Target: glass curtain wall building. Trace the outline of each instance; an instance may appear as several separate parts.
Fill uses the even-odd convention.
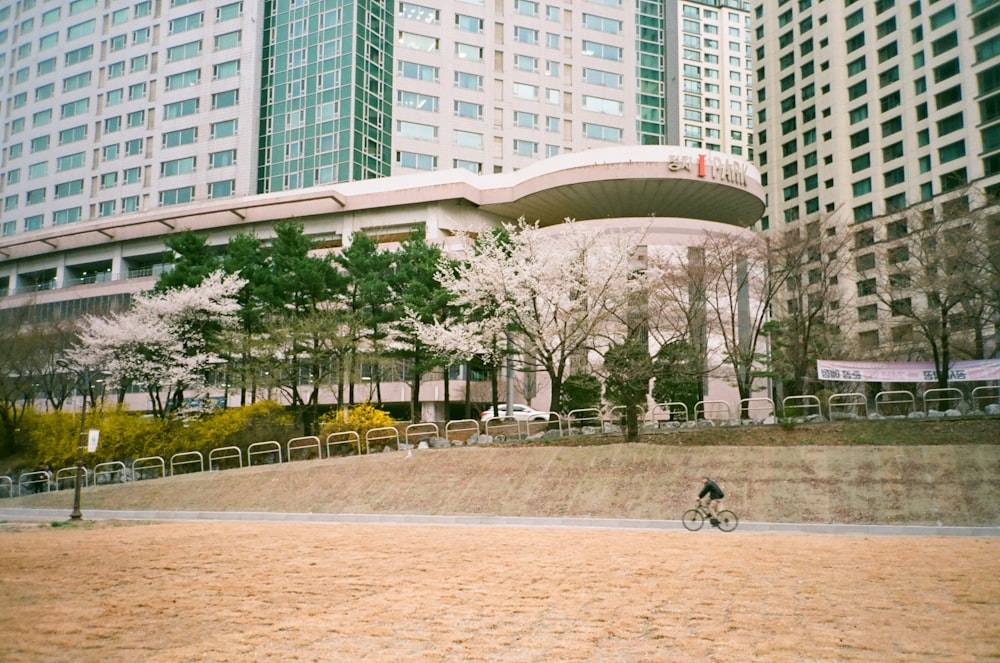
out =
[[[266,1],[263,8],[262,67],[257,193],[292,190],[341,181],[368,179],[390,175],[393,30],[392,2],[372,1],[321,0],[309,2]]]

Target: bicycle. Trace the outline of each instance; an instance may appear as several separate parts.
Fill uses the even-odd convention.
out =
[[[682,522],[685,528],[690,531],[696,531],[702,528],[706,519],[711,519],[711,514],[706,506],[700,503],[696,507],[685,511],[682,517]],[[722,510],[717,513],[718,524],[716,525],[722,532],[731,532],[735,530],[739,522],[736,514],[730,510]]]

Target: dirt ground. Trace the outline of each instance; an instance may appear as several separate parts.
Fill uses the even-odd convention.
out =
[[[86,521],[69,526],[0,524],[0,660],[13,663],[47,661],[455,661],[971,661],[1000,658],[1000,541],[993,539],[787,535],[742,533],[433,526],[183,522],[130,524]]]

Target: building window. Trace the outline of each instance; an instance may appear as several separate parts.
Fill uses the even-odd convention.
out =
[[[538,153],[538,144],[535,142],[515,139],[513,142],[513,147],[514,153],[520,156],[537,157]]]
[[[163,110],[163,115],[164,119],[174,119],[195,114],[199,111],[199,98],[193,98],[164,105]]]
[[[474,119],[482,119],[483,111],[483,105],[470,102],[460,101],[454,101],[454,114],[459,117]]]
[[[237,105],[239,97],[238,90],[230,90],[227,91],[216,93],[212,95],[212,110],[217,109],[231,107]]]
[[[217,168],[234,165],[236,161],[236,149],[211,153],[209,156],[209,168]]]
[[[619,128],[590,123],[584,123],[583,128],[585,137],[616,143],[621,143],[623,139],[623,130]]]
[[[165,78],[165,90],[169,91],[196,85],[200,82],[200,69],[197,69],[170,75]]]
[[[204,22],[203,12],[196,13],[170,20],[168,24],[168,35],[177,34],[183,32],[200,28]]]
[[[239,18],[243,12],[243,2],[235,2],[216,8],[216,22],[222,22],[228,20]]]
[[[195,143],[197,139],[197,128],[186,128],[184,129],[163,133],[162,146],[166,148]]]
[[[187,203],[194,200],[194,186],[188,186],[169,190],[161,191],[159,195],[159,204],[162,206],[167,206]]]
[[[873,295],[876,293],[876,279],[872,278],[866,279],[857,282],[857,295],[861,297]]]
[[[483,76],[470,73],[456,71],[454,75],[456,87],[480,91],[483,89]],[[434,80],[437,80],[437,68],[434,68]]]
[[[964,140],[960,140],[937,150],[939,163],[946,163],[953,160],[963,158],[966,154],[966,149]]]
[[[482,62],[484,51],[483,47],[468,44],[456,43],[455,46],[455,54],[460,60],[474,62]]]
[[[437,157],[432,155],[422,154],[410,152],[397,152],[396,162],[402,167],[414,169],[432,171],[437,169]]]
[[[55,211],[53,215],[53,225],[61,225],[79,221],[82,217],[82,209],[78,207],[68,209]]]
[[[438,127],[426,124],[402,121],[397,121],[397,132],[400,137],[420,140],[437,142],[438,137]]]
[[[398,105],[416,110],[432,112],[438,112],[439,101],[438,97],[400,90],[397,95]]]
[[[887,253],[887,259],[890,264],[896,264],[908,261],[909,259],[909,247],[905,245],[891,249]]]
[[[899,167],[889,171],[884,174],[884,186],[887,188],[903,183],[905,180],[904,171],[904,167]]]
[[[196,169],[196,157],[184,157],[184,158],[167,161],[161,163],[161,177],[169,177],[193,173]]]
[[[62,172],[83,167],[85,164],[85,152],[79,152],[77,153],[61,156],[57,158],[57,165],[56,172]]]
[[[187,59],[196,58],[201,55],[202,47],[201,39],[200,40],[182,44],[168,48],[166,52],[166,62],[171,63],[181,61]]]
[[[877,320],[878,316],[878,308],[876,304],[870,304],[868,305],[857,307],[858,322],[867,322]]]
[[[453,143],[457,146],[475,149],[483,149],[483,137],[482,133],[458,130],[453,130]]]
[[[241,44],[241,30],[232,32],[214,37],[214,51],[220,51],[234,48],[238,48]]]
[[[215,139],[234,136],[237,134],[237,120],[235,119],[210,124],[211,125],[211,138]]]
[[[592,41],[583,40],[583,54],[599,58],[618,62],[622,61],[623,55],[623,49],[619,47],[604,44]]]
[[[210,199],[233,196],[235,192],[235,180],[226,180],[224,181],[208,183],[208,196]]]

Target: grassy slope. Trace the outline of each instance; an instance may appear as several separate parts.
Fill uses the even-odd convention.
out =
[[[196,474],[84,490],[83,509],[106,509],[209,510],[342,513],[478,514],[482,515],[675,519],[694,499],[702,472],[715,476],[728,492],[726,503],[746,520],[782,522],[820,522],[1000,525],[1000,419],[944,422],[869,422],[675,432],[645,437],[637,445],[610,438],[573,439],[573,445],[462,447],[328,459]],[[70,491],[0,501],[0,506],[69,507]]]

